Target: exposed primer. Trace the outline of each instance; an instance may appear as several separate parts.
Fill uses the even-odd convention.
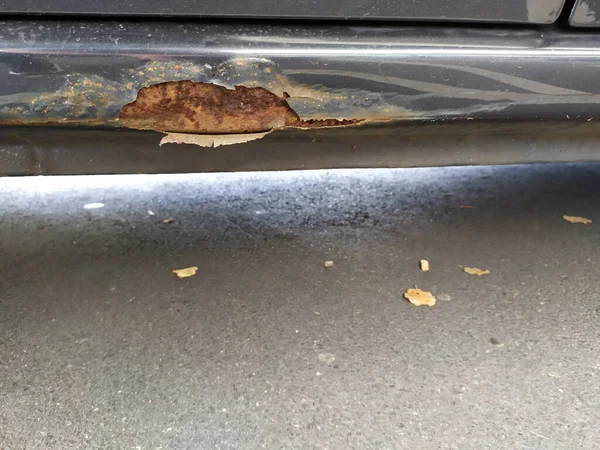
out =
[[[362,122],[358,119],[342,120],[334,119],[312,120],[302,120],[286,101],[289,96],[285,93],[281,97],[261,87],[236,86],[232,89],[211,83],[184,80],[160,83],[140,89],[135,101],[124,106],[118,116],[122,125],[130,128],[168,132],[202,134],[233,134],[260,133],[283,128],[318,128],[353,125]]]
[[[197,134],[175,133],[168,133],[160,141],[159,146],[170,143],[177,144],[191,144],[203,147],[217,147],[221,146],[245,143],[260,139],[272,132],[268,131],[269,132],[257,133],[231,134],[215,135]]]

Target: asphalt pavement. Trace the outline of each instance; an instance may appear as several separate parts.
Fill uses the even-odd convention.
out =
[[[598,256],[600,245],[600,164],[565,164],[557,165],[154,176],[0,178],[0,449],[43,449],[597,449],[600,438],[600,284]],[[434,294],[436,306],[414,306],[403,297],[405,290],[416,287]],[[172,270],[198,267],[194,276],[179,279]],[[569,223],[562,215],[588,218],[592,224]],[[481,276],[467,274],[464,266],[490,271]],[[429,260],[430,272],[420,271],[419,260]]]

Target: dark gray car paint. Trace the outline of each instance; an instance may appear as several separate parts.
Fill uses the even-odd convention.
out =
[[[404,123],[315,130],[290,130],[272,133],[261,140],[215,148],[200,148],[196,146],[170,144],[159,147],[160,133],[131,130],[89,129],[53,127],[3,127],[0,149],[0,173],[7,175],[46,175],[208,172],[287,170],[291,169],[420,167],[458,165],[480,165],[568,161],[599,160],[598,142],[600,135],[600,121],[573,121],[497,122],[482,123],[477,121],[434,123]]]
[[[167,2],[156,0],[121,1],[117,0],[89,1],[63,0],[5,0],[0,2],[0,13],[14,13],[36,15],[45,14],[94,15],[116,16],[121,15],[172,17],[176,16],[195,17],[250,17],[267,18],[378,19],[485,21],[524,23],[553,23],[559,16],[565,0],[436,0],[432,1],[396,0],[354,0],[332,1],[294,0],[255,0],[251,1],[221,0],[217,2],[202,0],[174,0]]]

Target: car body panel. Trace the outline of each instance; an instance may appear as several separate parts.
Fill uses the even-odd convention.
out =
[[[226,22],[151,20],[11,20],[0,21],[0,175],[27,175],[192,172],[203,171],[311,169],[331,167],[407,167],[465,164],[498,164],[599,159],[600,117],[600,36],[592,31],[570,31],[560,27],[436,26],[342,22]],[[185,133],[176,128],[181,120],[186,123]]]
[[[403,0],[349,0],[333,2],[306,0],[255,0],[251,1],[225,0],[214,2],[203,0],[172,0],[168,2],[153,0],[104,0],[100,1],[50,0],[32,0],[25,2],[18,0],[1,0],[0,5],[0,14],[4,13],[36,15],[44,14],[59,15],[130,16],[154,16],[163,18],[176,17],[266,18],[355,19],[362,20],[377,19],[400,20],[466,21],[479,21],[546,24],[556,21],[566,0],[505,0],[501,2],[494,0],[437,0],[425,1]]]
[[[507,119],[589,117],[600,115],[600,87],[597,82],[600,71],[600,37],[593,34],[504,29],[328,26],[305,25],[296,27],[268,25],[259,26],[165,23],[11,21],[0,23],[0,77],[5,81],[0,86],[0,124],[52,124],[118,127],[121,108],[136,99],[139,89],[160,83],[187,80],[214,84],[231,88],[236,86],[261,87],[278,96],[287,96],[287,103],[303,120],[338,119],[358,119],[362,121],[450,120],[458,118],[479,119]]]
[[[596,27],[600,26],[600,0],[576,0],[572,12],[571,12],[569,21],[570,25],[577,27]]]

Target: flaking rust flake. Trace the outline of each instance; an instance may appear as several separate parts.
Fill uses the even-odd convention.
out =
[[[311,120],[302,120],[287,102],[288,95],[279,96],[261,87],[236,86],[232,89],[210,83],[186,81],[171,81],[140,88],[135,101],[122,107],[119,118],[121,124],[130,128],[159,131],[167,133],[177,133],[207,135],[261,133],[284,128],[298,128],[309,129],[352,125],[362,122],[358,119],[341,120],[335,119]]]

